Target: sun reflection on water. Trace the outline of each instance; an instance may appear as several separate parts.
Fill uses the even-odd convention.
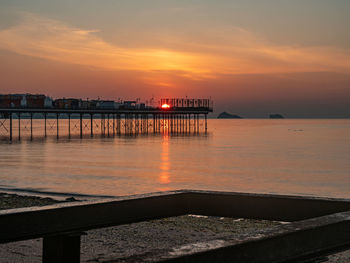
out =
[[[166,185],[170,183],[171,182],[170,177],[169,171],[170,169],[169,150],[169,135],[166,133],[164,133],[163,136],[162,145],[161,160],[160,165],[160,169],[159,182],[164,185]]]

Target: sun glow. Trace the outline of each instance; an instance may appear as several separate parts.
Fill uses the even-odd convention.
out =
[[[168,104],[162,104],[161,108],[164,109],[169,109],[170,107],[170,105]]]

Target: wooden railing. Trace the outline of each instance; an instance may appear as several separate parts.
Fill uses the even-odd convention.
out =
[[[218,247],[184,252],[176,255],[171,254],[161,257],[163,261],[172,262],[290,262],[303,258],[328,253],[350,247],[350,200],[345,199],[320,198],[274,195],[235,193],[187,190],[175,191],[129,196],[98,201],[88,201],[72,203],[64,203],[41,207],[14,209],[0,211],[0,243],[31,239],[43,237],[43,262],[80,262],[80,236],[84,231],[108,226],[112,226],[168,217],[192,214],[287,221],[292,223],[275,227],[270,231],[266,231],[258,237],[247,237],[239,241],[225,242]]]

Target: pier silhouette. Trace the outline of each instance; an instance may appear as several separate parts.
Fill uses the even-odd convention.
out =
[[[41,109],[28,109],[24,108],[10,109],[0,109],[0,136],[10,141],[16,140],[21,140],[24,135],[32,140],[36,136],[42,136],[46,137],[53,134],[59,139],[61,135],[65,134],[69,137],[73,136],[78,129],[78,135],[81,139],[86,136],[93,137],[96,135],[107,136],[128,135],[147,134],[151,133],[156,134],[162,133],[177,134],[194,134],[207,131],[207,116],[209,112],[213,112],[211,107],[191,107],[171,108],[125,109]],[[36,120],[41,119],[43,125],[38,125]],[[66,127],[59,127],[63,120]]]

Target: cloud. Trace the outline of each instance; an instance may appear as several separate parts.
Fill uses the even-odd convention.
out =
[[[125,48],[110,44],[95,35],[96,30],[84,30],[77,28],[71,27],[61,22],[32,14],[25,13],[21,23],[11,28],[0,31],[0,48],[20,54],[69,63],[84,65],[99,69],[116,70],[138,70],[143,71],[166,70],[180,70],[186,72],[190,72],[198,70],[197,59],[194,55],[165,49],[147,49]]]
[[[117,70],[127,70],[147,72],[168,72],[193,79],[214,78],[222,74],[260,74],[327,71],[350,73],[350,51],[329,47],[308,47],[276,45],[267,41],[262,37],[241,28],[233,27],[227,27],[203,29],[192,36],[183,37],[175,31],[173,37],[169,37],[155,34],[159,39],[160,46],[146,48],[142,46],[142,38],[137,48],[129,48],[110,43],[99,37],[96,30],[88,30],[72,27],[62,22],[37,15],[28,13],[22,13],[22,18],[20,23],[12,27],[0,31],[0,48],[20,54],[73,64],[88,66],[92,69]]]

